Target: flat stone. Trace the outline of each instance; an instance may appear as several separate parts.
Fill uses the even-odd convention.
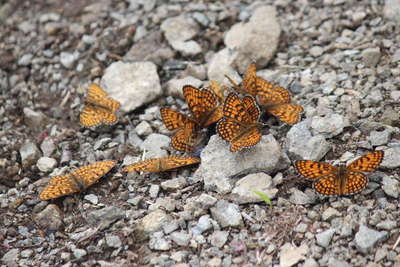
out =
[[[171,220],[171,217],[161,210],[154,210],[154,211],[150,213],[141,219],[140,223],[144,231],[148,233],[154,232],[160,229],[161,229],[162,225],[167,222]]]
[[[232,188],[231,184],[232,180],[230,177],[239,173],[247,172],[250,173],[257,170],[261,170],[266,173],[271,173],[276,170],[277,170],[279,163],[286,162],[281,159],[284,157],[279,144],[272,135],[262,136],[261,140],[256,146],[233,153],[229,151],[229,144],[216,135],[215,135],[210,138],[208,145],[201,151],[201,164],[193,176],[193,181],[199,181],[204,180],[205,190],[215,190],[220,193],[228,193]],[[286,166],[280,166],[279,167],[283,168]],[[264,159],[268,157],[268,161]]]
[[[95,205],[99,204],[98,203],[98,197],[96,195],[92,194],[87,194],[89,195],[86,195],[85,194],[84,199]]]
[[[296,265],[299,262],[306,259],[306,256],[309,250],[308,246],[304,243],[301,246],[297,247],[289,243],[286,243],[281,247],[280,252],[279,259],[280,263],[280,267],[288,267]]]
[[[325,231],[318,234],[316,234],[316,238],[317,244],[323,247],[328,247],[331,240],[335,232],[335,229],[329,229]]]
[[[63,224],[63,220],[62,213],[59,208],[55,205],[53,204],[49,204],[45,209],[38,213],[34,216],[34,220],[41,228],[46,229],[50,231],[55,231],[59,229],[60,229]]]
[[[86,250],[82,249],[81,249],[76,248],[72,250],[73,254],[76,259],[80,259],[87,255],[87,254]]]
[[[224,200],[219,200],[216,205],[215,207],[211,208],[211,214],[214,219],[219,223],[222,228],[231,226],[232,227],[237,227],[242,225],[243,223],[241,214],[238,205],[231,203],[228,202]]]
[[[400,182],[396,179],[391,176],[385,175],[384,175],[382,179],[382,188],[385,193],[387,195],[397,199],[399,195],[400,191]]]
[[[382,131],[377,131],[375,130],[371,132],[368,138],[369,142],[370,140],[371,145],[376,146],[384,145],[388,143],[390,139],[392,131],[386,128]]]
[[[105,239],[108,246],[111,247],[116,248],[120,248],[122,245],[122,243],[119,237],[120,236],[110,234],[106,234],[106,235]]]
[[[185,178],[181,176],[176,178],[175,178],[165,181],[161,183],[161,187],[163,190],[172,191],[173,191],[184,188],[187,184],[187,182]]]
[[[20,253],[19,249],[15,248],[12,248],[6,252],[2,257],[1,259],[3,263],[4,263],[8,266],[18,266],[17,263],[18,257]]]
[[[187,76],[183,78],[176,78],[172,79],[167,82],[167,95],[175,96],[178,97],[183,98],[183,92],[182,90],[184,85],[190,85],[199,88],[203,83],[202,81],[196,78],[189,76]]]
[[[329,207],[322,213],[322,219],[325,221],[331,220],[333,218],[341,216],[341,213],[337,210],[333,208]]]
[[[378,63],[380,59],[381,55],[380,49],[378,48],[366,48],[362,53],[363,64],[369,67],[375,67]]]
[[[146,121],[141,121],[135,128],[136,133],[140,136],[146,136],[152,133],[152,129],[150,124]]]
[[[109,93],[109,96],[117,100],[121,103],[121,112],[129,112],[151,102],[161,95],[162,91],[156,65],[151,62],[141,62],[127,63],[120,61],[112,63],[110,66],[108,66],[102,78],[101,84],[105,90]]]
[[[361,225],[358,232],[356,233],[355,238],[355,242],[357,250],[365,254],[369,252],[378,242],[386,240],[388,237],[388,232],[384,231],[376,231],[372,229],[370,229],[366,226],[365,225]]]
[[[21,147],[19,151],[21,158],[22,164],[25,166],[29,166],[39,158],[40,154],[40,152],[36,145],[33,142],[27,141]]]
[[[86,218],[88,222],[89,223],[93,225],[99,225],[100,229],[102,229],[106,228],[114,222],[125,217],[125,211],[117,207],[113,206],[109,206],[101,209],[90,212]]]
[[[314,133],[314,135],[321,134],[325,136],[323,137],[330,138],[331,138],[343,132],[344,127],[346,127],[350,126],[349,120],[345,117],[339,114],[338,114],[333,113],[323,117],[317,116],[313,116],[310,126]]]
[[[74,66],[79,57],[79,52],[72,53],[66,52],[61,52],[60,55],[60,62],[64,67],[68,69],[72,69]]]
[[[53,154],[56,149],[53,138],[49,137],[48,137],[44,139],[40,146],[41,151],[43,152],[43,156],[45,156],[47,157]]]
[[[273,187],[272,178],[268,175],[264,173],[253,173],[255,174],[250,174],[237,181],[236,185],[231,194],[231,199],[239,204],[250,203],[262,202],[264,200],[253,192],[256,191],[260,191],[264,193],[271,199],[275,198],[278,189]]]
[[[227,231],[219,231],[217,230],[212,233],[209,238],[211,245],[220,248],[224,247],[223,246],[227,241],[229,234],[229,232]]]
[[[166,251],[170,249],[171,247],[170,241],[165,239],[162,232],[156,232],[151,235],[151,236],[148,244],[151,249],[161,251]]]
[[[171,240],[175,243],[180,246],[187,246],[189,243],[191,236],[191,235],[183,231],[179,231],[181,232],[174,232],[171,234],[170,235]]]
[[[49,172],[53,170],[57,164],[57,162],[54,158],[46,157],[40,157],[36,164],[39,170],[43,172]]]
[[[198,32],[199,28],[192,18],[183,15],[175,17],[167,18],[161,25],[161,29],[164,33],[167,40],[170,44],[177,41],[184,41],[192,39]]]

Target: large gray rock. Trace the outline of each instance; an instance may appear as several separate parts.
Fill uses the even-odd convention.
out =
[[[112,64],[107,68],[101,82],[102,86],[109,94],[113,98],[117,100],[121,103],[121,110],[124,112],[132,111],[139,107],[152,101],[162,94],[159,77],[157,73],[156,65],[151,62],[145,62],[125,63],[121,61]]]
[[[273,199],[278,191],[278,189],[273,186],[271,176],[264,173],[253,173],[255,174],[250,174],[244,177],[237,182],[234,189],[232,191],[231,196],[234,201],[240,204],[261,202],[264,200],[253,192],[255,191],[260,191],[264,193],[271,199]]]
[[[243,73],[249,64],[255,61],[258,67],[263,67],[267,65],[275,53],[278,45],[281,32],[281,28],[277,19],[277,13],[275,8],[271,6],[261,6],[256,9],[250,19],[248,23],[238,23],[232,26],[225,36],[224,41],[227,47],[238,52],[237,56],[235,59],[235,65],[238,67],[239,71]]]
[[[394,20],[397,24],[400,24],[400,1],[396,0],[386,0],[385,2],[385,6],[383,12],[383,13],[386,18]]]
[[[324,157],[327,152],[331,149],[331,145],[327,142],[324,136],[320,134],[313,136],[312,135],[309,129],[310,120],[305,120],[301,122],[296,124],[291,127],[287,134],[287,143],[288,151],[296,156],[301,159],[313,160],[318,161]]]
[[[147,215],[141,219],[140,224],[140,225],[144,232],[149,233],[150,233],[154,232],[158,230],[167,222],[171,221],[171,217],[162,210],[157,209]]]
[[[262,137],[260,142],[256,146],[236,152],[229,152],[229,144],[216,135],[215,135],[210,138],[209,144],[203,149],[201,156],[201,164],[195,173],[193,178],[196,182],[204,179],[205,190],[215,190],[221,193],[227,193],[231,191],[232,187],[232,179],[228,178],[236,174],[246,172],[248,169],[248,173],[258,170],[263,170],[263,172],[270,173],[276,170],[279,162],[282,159],[283,155],[279,144],[272,135],[267,135]]]
[[[376,231],[372,229],[370,229],[366,226],[365,225],[361,225],[358,232],[356,233],[355,238],[356,247],[359,251],[363,253],[367,253],[379,242],[387,239],[389,234],[385,231]]]
[[[225,74],[231,78],[235,81],[240,82],[240,77],[237,72],[233,66],[235,59],[239,53],[228,48],[224,48],[213,55],[210,60],[208,64],[207,77],[208,75],[209,80],[214,80],[223,82],[230,85],[229,81],[226,79]]]
[[[37,131],[37,130],[42,128],[46,122],[47,121],[47,117],[41,112],[39,111],[35,111],[27,107],[26,106],[23,110],[24,116],[24,121],[28,126],[31,129]]]
[[[279,258],[280,262],[280,267],[288,267],[296,265],[299,261],[306,259],[305,255],[306,256],[309,250],[309,248],[305,242],[301,246],[297,247],[289,243],[285,243],[282,247],[281,246]]]
[[[345,117],[339,114],[337,114],[333,113],[323,117],[319,116],[315,116],[312,118],[311,125],[310,125],[312,130],[313,130],[314,135],[321,134],[326,138],[330,138],[335,136],[343,132],[344,127],[346,127],[350,126],[349,120]]]
[[[113,206],[109,206],[101,209],[90,212],[86,218],[88,222],[89,223],[93,225],[99,226],[99,229],[103,229],[108,227],[114,222],[125,217],[125,211],[117,207]]]

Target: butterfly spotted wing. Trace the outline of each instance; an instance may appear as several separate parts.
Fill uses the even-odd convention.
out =
[[[231,77],[226,76],[226,77],[230,82],[233,86],[234,89],[239,92],[245,94],[249,94],[253,96],[254,98],[257,94],[257,90],[256,79],[257,78],[256,73],[256,65],[253,63],[248,66],[241,83],[239,85],[230,78]]]
[[[187,104],[193,115],[195,122],[201,127],[207,127],[222,118],[222,108],[218,104],[218,99],[216,95],[211,90],[205,89],[199,89],[189,85],[183,86],[183,94],[185,98]]]
[[[195,164],[200,163],[200,158],[174,155],[175,156],[171,156],[163,158],[155,158],[142,161],[132,164],[127,166],[122,169],[125,172],[135,171],[152,172],[160,172],[178,168],[181,167]]]
[[[354,161],[347,166],[347,170],[348,169],[352,171],[365,172],[370,172],[375,170],[381,163],[384,157],[384,151],[375,151],[366,154],[359,158]]]
[[[241,149],[253,146],[259,142],[261,138],[261,133],[259,129],[261,125],[258,121],[260,115],[260,111],[253,97],[249,96],[244,97],[242,101],[236,93],[230,93],[226,99],[224,105],[224,118],[217,124],[217,132],[222,138],[230,143],[230,151],[235,152]]]
[[[171,146],[175,149],[179,151],[188,152],[192,152],[194,143],[196,136],[196,125],[194,121],[185,115],[179,112],[167,108],[163,108],[159,110],[164,124],[168,130],[177,130],[171,139]]]
[[[63,175],[54,176],[50,179],[49,183],[42,191],[39,196],[41,200],[44,200],[56,198],[74,193],[79,192],[85,189],[96,182],[116,165],[116,161],[100,161],[89,165],[81,167],[70,173]]]
[[[113,125],[118,122],[118,118],[116,114],[115,114],[120,107],[120,103],[112,98],[107,97],[107,93],[99,86],[93,83],[89,86],[87,96],[85,99],[85,105],[80,115],[80,124],[84,127],[94,127],[103,124],[109,125]]]

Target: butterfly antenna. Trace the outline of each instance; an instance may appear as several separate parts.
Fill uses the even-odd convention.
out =
[[[229,81],[233,86],[235,88],[239,88],[239,85],[232,79],[227,75],[224,75]]]

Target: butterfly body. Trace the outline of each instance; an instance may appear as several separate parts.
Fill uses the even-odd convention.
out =
[[[376,151],[374,152],[368,153],[346,166],[344,165],[334,166],[330,164],[321,162],[317,162],[309,160],[300,160],[295,162],[295,167],[297,171],[307,179],[313,181],[313,186],[314,190],[321,194],[325,195],[334,196],[349,195],[361,192],[368,184],[368,179],[362,172],[370,172],[374,170],[379,166],[383,159],[384,155],[384,151]]]

